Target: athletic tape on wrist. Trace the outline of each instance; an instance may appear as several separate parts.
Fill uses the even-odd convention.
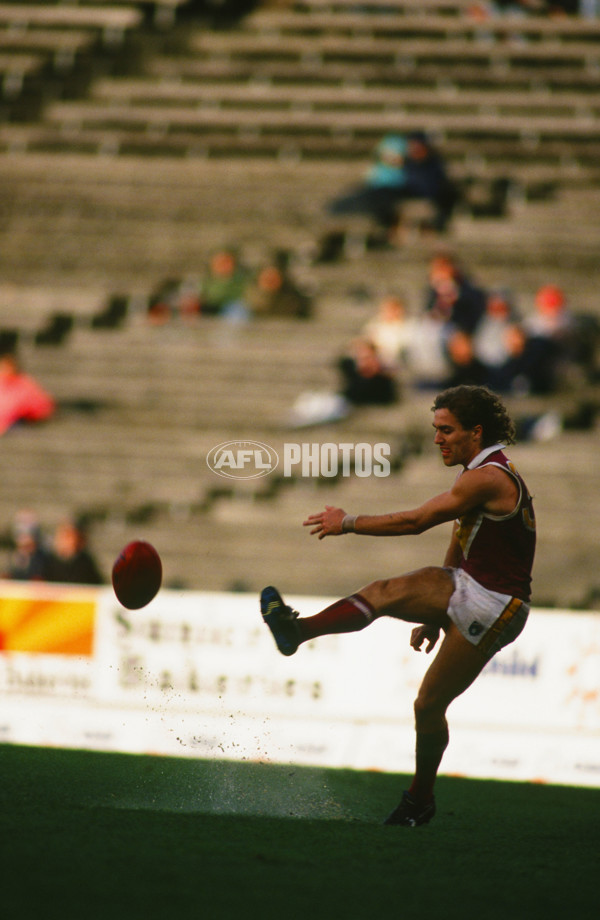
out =
[[[342,521],[342,533],[355,532],[355,524],[357,515],[346,514]]]

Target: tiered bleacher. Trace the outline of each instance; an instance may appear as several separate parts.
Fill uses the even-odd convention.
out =
[[[503,17],[482,19],[468,15],[466,3],[433,4],[426,9],[414,4],[354,4],[296,3],[274,8],[259,8],[232,27],[220,29],[201,26],[171,34],[162,49],[142,60],[139,73],[128,78],[110,75],[93,83],[84,99],[58,100],[47,106],[41,119],[31,126],[5,126],[0,136],[3,149],[103,151],[190,155],[315,157],[339,159],[365,157],[382,134],[391,130],[428,130],[460,173],[510,174],[514,178],[555,179],[558,169],[563,180],[597,181],[600,143],[597,76],[600,65],[600,21],[567,17],[562,19]],[[123,4],[118,8],[79,8],[67,35],[73,42],[84,24],[121,39],[141,10]],[[67,20],[63,6],[43,14],[53,24]],[[9,24],[10,3],[2,15]]]
[[[448,531],[432,532],[414,541],[312,541],[301,528],[302,518],[328,501],[357,511],[414,505],[449,482],[429,441],[429,394],[407,392],[395,408],[365,410],[336,425],[294,433],[285,423],[297,393],[334,387],[336,358],[375,308],[379,291],[399,286],[413,310],[419,308],[433,243],[412,237],[403,249],[365,253],[351,261],[315,266],[301,257],[319,231],[324,200],[360,175],[375,143],[384,132],[425,129],[433,135],[455,176],[464,180],[508,176],[517,191],[503,220],[475,220],[467,209],[458,212],[448,243],[485,284],[509,283],[529,305],[536,287],[549,280],[562,284],[579,309],[598,313],[597,285],[599,107],[600,23],[570,18],[470,19],[464,2],[301,2],[260,5],[243,17],[216,15],[216,4],[165,3],[0,4],[4,116],[0,129],[0,161],[5,219],[0,239],[0,327],[18,329],[22,362],[59,400],[59,413],[46,425],[13,430],[0,442],[3,488],[0,523],[7,557],[11,521],[18,508],[33,508],[49,526],[66,512],[82,513],[91,523],[91,542],[106,573],[122,544],[139,535],[155,543],[164,559],[166,583],[206,589],[249,588],[279,580],[288,592],[337,594],[374,577],[441,559]],[[535,488],[541,536],[535,602],[581,604],[596,584],[595,547],[598,436],[595,430],[520,445],[513,453]],[[236,245],[252,263],[275,244],[298,253],[298,272],[315,293],[316,313],[310,321],[264,320],[237,326],[210,318],[151,327],[144,312],[149,293],[163,278],[195,275],[215,246]],[[263,441],[281,453],[284,441],[384,441],[392,446],[396,470],[388,479],[283,479],[279,474],[233,485],[207,468],[209,449],[229,439]],[[36,333],[56,314],[70,314],[74,324],[60,344],[36,345]],[[128,304],[112,328],[99,328],[92,319],[116,293]],[[514,402],[514,411],[570,410],[579,397],[568,391],[548,405]],[[555,190],[551,200],[530,200],[544,183]]]

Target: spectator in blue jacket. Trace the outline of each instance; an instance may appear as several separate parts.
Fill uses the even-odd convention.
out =
[[[402,135],[390,134],[383,138],[376,148],[374,161],[368,170],[362,183],[353,187],[343,194],[329,202],[327,209],[330,214],[337,216],[360,214],[369,216],[385,231],[391,231],[397,226],[397,206],[406,182],[405,158],[407,149],[407,141]]]

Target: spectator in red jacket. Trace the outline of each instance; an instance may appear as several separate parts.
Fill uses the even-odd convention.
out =
[[[42,421],[52,416],[55,410],[55,401],[33,378],[22,371],[15,353],[7,353],[0,356],[0,434],[3,434],[19,422],[33,422]]]

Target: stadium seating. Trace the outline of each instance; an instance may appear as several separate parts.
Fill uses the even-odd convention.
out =
[[[143,22],[143,12],[133,4],[116,4],[0,3],[0,34],[3,114],[10,120],[25,120],[38,117],[40,109],[49,99],[62,96],[65,92],[74,93],[83,92],[91,74],[110,70],[116,56],[125,50],[128,38]]]
[[[331,500],[350,509],[384,509],[418,501],[449,482],[430,443],[428,394],[409,394],[392,409],[366,410],[335,426],[292,432],[285,425],[290,406],[300,390],[335,387],[335,359],[373,311],[380,291],[399,286],[413,310],[419,307],[431,247],[413,237],[402,251],[379,252],[337,264],[315,266],[302,257],[319,230],[324,199],[359,175],[380,132],[394,128],[426,127],[434,131],[456,174],[464,178],[510,175],[525,193],[512,197],[505,222],[458,216],[449,241],[485,284],[510,283],[527,308],[538,285],[551,278],[563,285],[579,309],[597,312],[598,148],[597,66],[600,43],[595,25],[585,37],[576,20],[527,22],[527,35],[517,41],[506,20],[482,33],[465,21],[463,2],[381,1],[359,21],[350,1],[314,0],[260,9],[226,29],[210,29],[205,18],[178,20],[177,5],[164,2],[157,30],[158,3],[0,4],[0,30],[8,39],[0,57],[5,117],[0,127],[5,222],[0,232],[0,330],[18,327],[24,366],[56,395],[61,411],[48,425],[15,430],[3,440],[0,515],[4,559],[13,513],[32,506],[49,526],[68,509],[89,516],[92,542],[106,573],[119,546],[139,535],[155,542],[164,557],[166,581],[198,588],[259,587],[278,578],[288,591],[335,594],[385,573],[441,559],[447,533],[433,532],[413,541],[316,543],[299,526],[304,515]],[[298,254],[297,269],[316,292],[316,316],[305,324],[274,321],[237,326],[206,319],[195,325],[148,326],[143,310],[149,291],[164,278],[198,273],[213,247],[234,242],[253,263],[275,243]],[[594,431],[519,445],[514,457],[534,482],[543,539],[536,583],[537,603],[579,604],[596,581],[595,516],[588,497],[596,489],[598,434]],[[388,480],[282,480],[278,475],[233,486],[207,469],[206,454],[217,443],[239,438],[264,441],[280,452],[285,440],[390,442],[398,463]],[[113,7],[132,16],[118,47],[107,48],[99,10]],[[60,343],[35,344],[50,317],[73,318]],[[41,6],[46,18],[10,29],[8,11]],[[528,190],[545,182],[557,187],[555,200],[527,201]],[[103,321],[115,293],[129,305],[113,322]],[[550,409],[571,411],[576,393],[557,397]],[[388,32],[400,17],[406,33],[401,42]],[[519,414],[549,407],[516,402]],[[29,93],[42,101],[42,110],[25,104]],[[306,34],[306,17],[314,16],[314,33]],[[62,18],[77,5],[78,17]],[[67,77],[78,70],[76,87]]]
[[[392,130],[427,129],[444,150],[458,176],[508,176],[525,184],[542,181],[585,182],[598,179],[599,111],[595,92],[600,54],[600,23],[571,17],[561,19],[496,17],[482,21],[466,13],[464,4],[431,4],[426,15],[411,3],[360,4],[311,3],[259,8],[233,27],[217,30],[201,26],[170,31],[168,40],[144,57],[135,79],[114,75],[93,82],[84,100],[63,99],[47,106],[42,119],[31,125],[5,125],[0,133],[0,149],[190,155],[307,157],[364,160],[382,134]]]

